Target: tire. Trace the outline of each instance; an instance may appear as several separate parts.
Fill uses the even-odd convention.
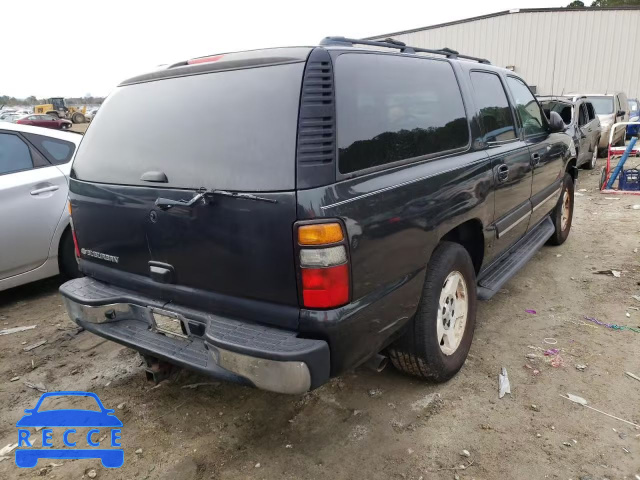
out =
[[[598,155],[598,151],[597,147],[598,146],[594,147],[594,152],[593,150],[591,158],[584,166],[584,168],[588,170],[592,170],[596,167]]]
[[[58,119],[61,117],[57,111],[51,111],[49,112],[45,113],[49,115],[50,115]]]
[[[599,185],[599,189],[601,190],[605,187],[604,186],[606,179],[606,167],[603,166],[601,169]]]
[[[464,247],[457,243],[445,241],[440,243],[434,251],[428,264],[426,277],[418,309],[407,330],[401,338],[388,349],[389,356],[395,368],[408,374],[437,382],[447,381],[458,372],[466,360],[472,341],[475,326],[477,302],[475,270],[470,255]],[[463,291],[466,291],[466,321],[458,324],[462,330],[454,328],[456,319],[460,321],[462,317],[455,318],[455,307],[460,311],[464,301]],[[447,295],[446,289],[459,285],[456,290]],[[445,333],[451,331],[451,338]],[[442,314],[441,310],[446,310],[446,314]],[[438,322],[442,322],[440,330]],[[453,303],[448,302],[453,299]]]
[[[560,245],[564,243],[568,237],[571,228],[574,208],[574,184],[573,179],[570,174],[566,173],[564,177],[561,195],[559,200],[551,215],[555,228],[554,233],[548,242],[553,245]]]
[[[72,116],[72,122],[76,124],[81,123],[85,123],[86,121],[85,115],[80,112],[75,112]]]
[[[75,254],[75,248],[70,228],[63,233],[60,243],[58,260],[60,273],[66,278],[72,279],[73,278],[78,278],[82,276],[82,274],[79,269],[78,263]]]

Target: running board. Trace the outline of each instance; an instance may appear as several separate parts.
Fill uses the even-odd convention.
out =
[[[529,232],[515,244],[511,248],[496,264],[490,266],[486,271],[482,272],[478,281],[477,295],[480,300],[487,300],[493,297],[507,281],[515,275],[534,255],[547,241],[553,234],[555,230],[554,224],[548,215],[546,219]]]

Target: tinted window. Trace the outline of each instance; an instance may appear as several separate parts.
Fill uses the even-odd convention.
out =
[[[419,59],[385,55],[357,54],[342,54],[336,62],[336,100],[338,127],[339,170],[344,173],[464,147],[469,141],[468,125],[458,85],[451,66],[447,62],[427,59]]]
[[[54,164],[62,164],[70,161],[75,150],[75,143],[63,140],[30,133],[23,133],[29,141],[33,144],[42,152],[46,155],[49,161]]]
[[[16,135],[0,133],[0,175],[25,170],[31,169],[33,165],[29,149],[27,145]]]
[[[586,109],[587,108],[583,105],[580,106],[579,117],[579,126],[587,125],[588,121],[588,115]]]
[[[513,77],[507,77],[507,82],[515,101],[525,135],[535,135],[547,132],[546,122],[543,118],[543,114],[538,104],[526,85],[520,80]]]
[[[600,115],[608,115],[613,113],[614,109],[614,104],[613,97],[609,96],[592,96],[587,98],[593,105],[597,114]]]
[[[147,171],[163,171],[170,182],[161,186],[192,188],[204,187],[245,191],[289,190],[295,188],[295,151],[300,91],[304,67],[302,63],[227,71],[166,79],[120,87],[105,101],[84,137],[73,165],[73,175],[82,180],[107,183],[154,186],[139,179]]]
[[[589,121],[591,121],[595,119],[595,112],[592,104],[590,103],[585,103],[585,105],[587,109],[588,117]]]
[[[480,118],[483,129],[484,140],[488,142],[505,141],[511,140],[516,138],[516,131],[513,116],[503,87],[499,77],[494,74],[483,72],[471,72],[471,78],[475,94],[475,101],[480,113]]]
[[[546,117],[550,119],[550,113],[555,112],[559,114],[565,124],[571,124],[573,120],[573,106],[567,103],[551,100],[544,101],[544,100],[540,102]]]

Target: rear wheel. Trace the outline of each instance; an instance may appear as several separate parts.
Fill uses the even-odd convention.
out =
[[[61,118],[60,117],[59,113],[56,111],[49,111],[51,112],[47,112],[47,114],[52,116],[57,119]]]
[[[75,255],[75,248],[72,236],[71,230],[67,229],[63,234],[60,243],[58,260],[60,273],[67,278],[77,278],[83,276],[79,269],[78,262]]]
[[[394,366],[405,373],[439,382],[445,381],[453,377],[460,369],[466,360],[471,344],[475,327],[476,311],[476,281],[475,272],[471,258],[466,249],[459,244],[451,242],[442,242],[435,250],[429,262],[421,299],[416,314],[404,336],[389,348],[389,356]]]
[[[554,233],[548,242],[554,245],[562,245],[566,240],[570,231],[572,223],[574,203],[574,184],[573,179],[570,174],[566,173],[564,177],[561,195],[559,200],[551,215],[555,228]]]

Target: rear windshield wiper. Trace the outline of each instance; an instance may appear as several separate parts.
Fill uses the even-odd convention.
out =
[[[163,210],[167,210],[175,206],[190,207],[202,202],[206,203],[207,197],[218,195],[237,198],[241,198],[256,201],[262,201],[272,203],[277,203],[277,200],[263,197],[247,193],[213,189],[209,190],[201,189],[197,191],[196,195],[189,200],[176,200],[164,198],[157,198],[154,205]]]

